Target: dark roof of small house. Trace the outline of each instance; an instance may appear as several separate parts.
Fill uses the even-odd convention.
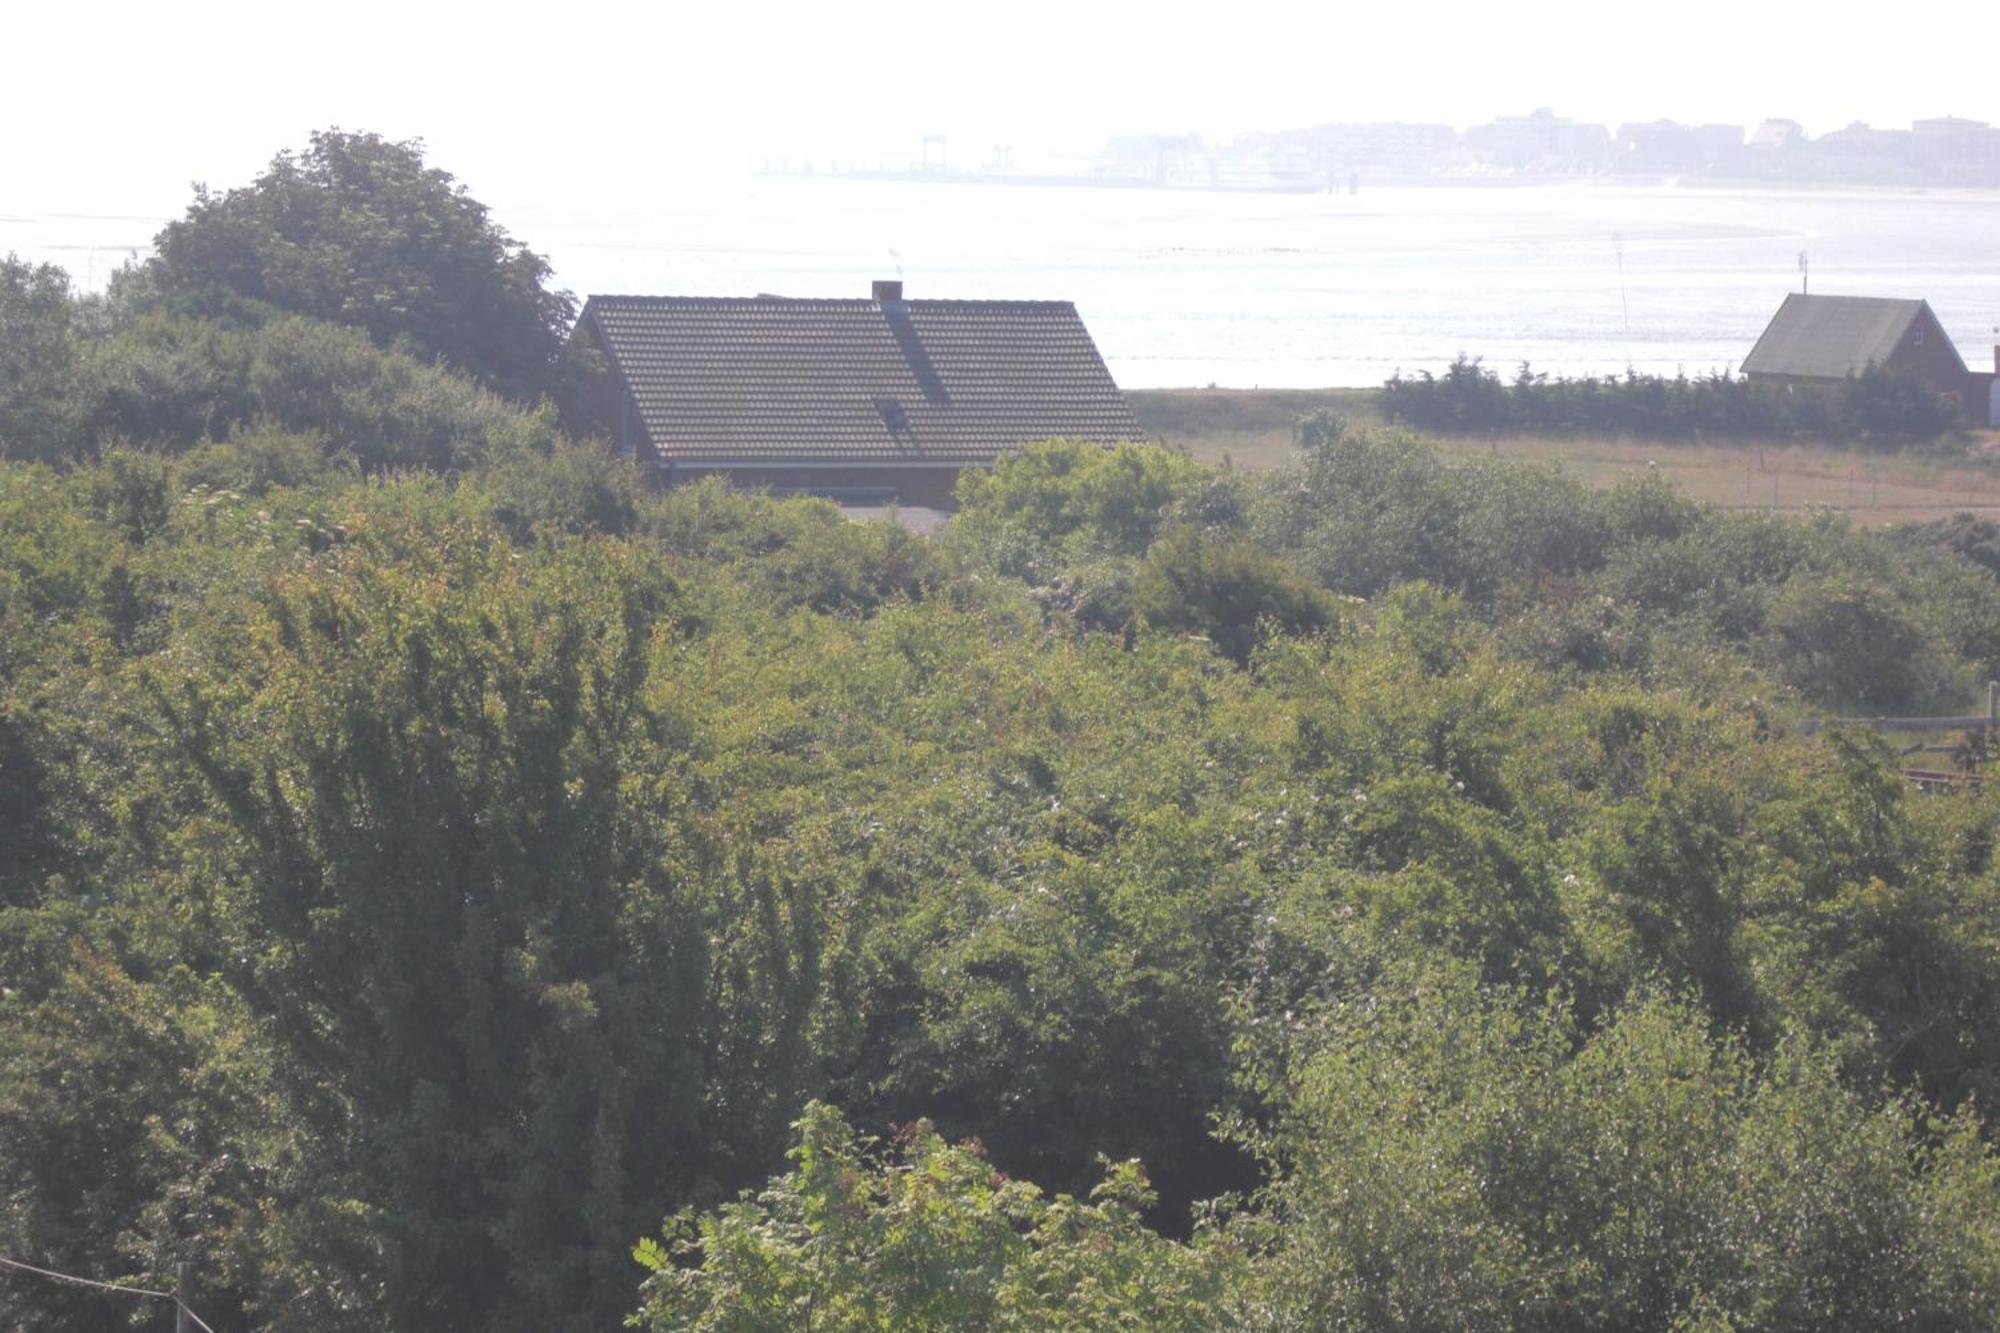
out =
[[[1864,370],[1869,364],[1885,365],[1914,322],[1928,315],[1931,326],[1938,327],[1924,300],[1795,294],[1789,294],[1742,366],[1745,373],[1836,379]]]
[[[1055,436],[1105,442],[1141,438],[1143,434],[1071,302],[1052,301],[886,300],[592,296],[583,311],[630,396],[647,438],[662,460],[694,464],[986,463],[1004,449]]]

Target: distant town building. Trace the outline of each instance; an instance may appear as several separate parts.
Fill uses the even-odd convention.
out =
[[[1619,171],[1653,173],[1701,173],[1731,170],[1745,143],[1741,126],[1709,124],[1691,127],[1668,119],[1654,121],[1621,125],[1617,131],[1612,166]]]
[[[1316,182],[1330,189],[1338,189],[1355,173],[1365,173],[1371,177],[1424,175],[1431,171],[1440,155],[1455,149],[1459,135],[1448,124],[1385,122],[1369,124],[1336,123],[1291,130],[1243,135],[1229,148],[1229,153],[1255,155],[1275,176],[1287,181]]]
[[[1748,146],[1753,150],[1777,150],[1793,147],[1804,141],[1806,137],[1802,125],[1795,120],[1776,118],[1763,120],[1750,135]]]
[[[1978,120],[1949,116],[1917,121],[1911,129],[1878,129],[1859,122],[1813,138],[1796,119],[1768,118],[1747,134],[1742,126],[1712,123],[1690,126],[1666,119],[1621,124],[1614,135],[1600,125],[1571,121],[1544,107],[1524,116],[1504,117],[1459,133],[1447,125],[1415,123],[1340,123],[1242,134],[1227,144],[1207,144],[1197,135],[1128,136],[1108,142],[1093,164],[1093,178],[1121,184],[1144,183],[1176,188],[1340,191],[1386,178],[1400,180],[1605,174],[1785,180],[1789,182],[2000,187],[2000,129]]]
[[[1705,123],[1694,128],[1693,134],[1705,153],[1717,160],[1726,159],[1740,152],[1745,144],[1745,134],[1742,126],[1718,123]]]
[[[619,454],[653,465],[669,481],[719,473],[739,483],[873,502],[947,506],[960,468],[991,464],[1003,451],[1055,437],[1110,443],[1144,436],[1071,302],[1060,301],[904,300],[901,282],[876,282],[871,300],[591,296],[580,317],[581,334],[603,351],[609,371],[600,408]]]
[[[1604,125],[1579,123],[1557,116],[1546,106],[1522,117],[1504,117],[1466,131],[1463,146],[1497,166],[1518,170],[1575,170],[1600,165],[1610,160],[1612,140]]]
[[[1928,170],[1928,174],[1940,183],[1958,185],[2000,185],[2000,132],[1985,122],[1954,117],[1918,120],[1911,125],[1915,155]]]
[[[1822,135],[1809,145],[1819,173],[1831,179],[1886,182],[1914,181],[1920,176],[1920,169],[1912,154],[1912,135],[1910,131],[1877,129],[1860,122],[1854,122],[1845,128]]]
[[[1699,151],[1691,128],[1667,119],[1644,123],[1629,123],[1619,126],[1615,138],[1619,158],[1617,165],[1621,170],[1677,172],[1693,170],[1699,165]]]
[[[1208,175],[1213,154],[1199,134],[1188,133],[1172,135],[1129,135],[1112,138],[1097,155],[1096,174],[1110,179],[1143,181],[1161,185],[1200,181]]]
[[[1980,133],[1991,128],[1987,122],[1950,116],[1917,120],[1912,123],[1912,132],[1921,140],[1947,140]]]
[[[1936,392],[1956,396],[1969,419],[1985,425],[1990,419],[1994,375],[1970,371],[1925,300],[1789,294],[1742,365],[1744,376],[1752,382],[1799,388],[1835,387],[1872,366],[1907,375]],[[2000,370],[2000,352],[1996,352],[1996,370]]]
[[[1908,145],[1912,138],[1912,132],[1872,128],[1864,122],[1854,121],[1843,129],[1827,133],[1812,142],[1822,149],[1830,148],[1857,154],[1872,154],[1895,150]]]

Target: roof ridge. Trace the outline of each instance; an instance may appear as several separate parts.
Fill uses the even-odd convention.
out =
[[[693,303],[716,305],[796,305],[811,304],[871,308],[886,304],[869,297],[790,296],[767,294],[747,297],[618,293],[594,293],[586,296],[586,302]],[[1074,301],[1058,298],[995,298],[945,297],[941,298],[906,298],[899,303],[905,306],[937,306],[948,305],[971,306],[1074,307]]]
[[[1796,299],[1807,301],[1846,301],[1893,305],[1919,306],[1927,303],[1925,298],[1867,296],[1835,293],[1787,293],[1787,302]]]
[[[697,296],[593,294],[582,321],[596,332],[649,454],[663,461],[727,456],[744,462],[790,460],[828,464],[889,459],[989,461],[1002,450],[1045,438],[1132,439],[1143,435],[1072,300],[937,298],[886,302],[864,297]]]
[[[1858,373],[1870,364],[1888,364],[1914,328],[1933,327],[1954,361],[1964,365],[1947,332],[1925,298],[1789,292],[1741,364],[1745,374],[1831,379]]]

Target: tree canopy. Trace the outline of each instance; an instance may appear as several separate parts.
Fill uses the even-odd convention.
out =
[[[375,134],[329,129],[313,133],[306,150],[281,152],[252,184],[216,193],[201,185],[186,215],[160,232],[150,268],[163,291],[198,297],[219,289],[294,312],[363,329],[381,346],[401,345],[422,357],[441,359],[482,383],[518,398],[551,392],[575,303],[568,293],[548,289],[548,261],[509,236],[448,172],[426,165],[422,141],[392,141]]]
[[[30,265],[11,255],[0,261],[0,458],[33,459],[60,456],[76,426],[74,383],[77,355],[71,332],[73,307],[67,274],[53,265]]]
[[[1913,789],[1895,748],[1861,727],[1805,734],[1804,713],[1968,711],[2000,672],[2000,528],[1976,518],[1884,532],[1703,506],[1654,476],[1595,491],[1549,468],[1445,461],[1410,434],[1322,420],[1286,465],[1251,475],[1157,448],[1041,443],[962,479],[954,519],[931,537],[711,481],[671,489],[469,376],[400,312],[277,309],[275,290],[164,283],[168,257],[103,300],[76,298],[55,269],[0,268],[0,1256],[156,1289],[192,1260],[201,1312],[215,1328],[490,1330],[877,1328],[1990,1328],[2000,1316],[2000,784]],[[198,205],[181,235],[295,279],[385,263],[426,218],[332,188],[358,154],[462,222],[462,194],[366,136],[326,140],[252,187]],[[37,1333],[133,1322],[126,1296],[0,1272],[0,1325]],[[1978,732],[1950,762],[1974,777],[1991,756]],[[475,316],[432,309],[447,337],[477,340]]]
[[[1886,535],[1706,509],[1652,479],[1597,493],[1532,468],[1450,468],[1409,438],[1353,429],[1266,477],[1152,452],[1039,446],[966,483],[958,519],[931,539],[711,483],[658,493],[605,451],[565,445],[541,419],[459,382],[490,446],[365,477],[411,423],[330,391],[371,349],[354,333],[299,319],[275,403],[321,403],[346,445],[262,416],[177,454],[114,447],[68,468],[0,465],[0,1253],[151,1286],[192,1256],[217,1327],[589,1330],[635,1312],[658,1329],[868,1325],[1252,1327],[1976,1324],[2000,1307],[1990,1106],[2000,1093],[2000,792],[1914,796],[1870,737],[1796,735],[1802,708],[1963,707],[2000,661],[2000,585],[1961,526]],[[32,1331],[105,1324],[116,1299],[4,1281],[0,1321]],[[176,355],[234,355],[227,330]],[[673,1244],[630,1252],[671,1215]],[[1894,652],[1839,651],[1859,631]]]

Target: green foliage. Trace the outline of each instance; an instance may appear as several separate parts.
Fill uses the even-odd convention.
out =
[[[1513,425],[1516,415],[1498,376],[1483,367],[1479,359],[1460,354],[1452,361],[1441,378],[1424,369],[1413,379],[1404,379],[1399,368],[1383,386],[1382,409],[1387,419],[1407,422],[1420,428],[1459,433],[1498,431]],[[1533,382],[1524,363],[1520,380]]]
[[[421,141],[393,142],[369,133],[318,130],[302,152],[281,152],[252,184],[216,194],[200,186],[185,217],[168,225],[156,239],[150,278],[162,292],[199,296],[217,288],[303,315],[360,328],[380,347],[403,346],[421,361],[441,359],[481,383],[511,396],[532,398],[555,388],[562,345],[575,311],[570,295],[547,290],[548,262],[509,237],[448,173],[425,164]]]
[[[1892,443],[1928,441],[1950,432],[1962,422],[1960,408],[1956,398],[1936,393],[1917,380],[1871,364],[1857,374],[1851,375],[1843,389],[1845,412],[1852,418],[1852,430],[1859,439]]]
[[[1241,1257],[1221,1244],[1179,1245],[1148,1231],[1139,1218],[1152,1197],[1138,1163],[1112,1164],[1087,1201],[1044,1193],[995,1169],[977,1144],[948,1145],[927,1121],[901,1131],[892,1155],[857,1137],[834,1108],[814,1102],[795,1126],[794,1168],[761,1191],[668,1231],[673,1252],[643,1241],[634,1256],[654,1273],[633,1326],[662,1330],[913,1330],[1193,1330],[1211,1328],[1215,1309],[1242,1267]]]
[[[994,542],[1008,535],[1038,548],[1079,541],[1099,551],[1126,555],[1144,554],[1167,517],[1168,507],[1204,479],[1204,468],[1185,456],[1159,449],[1127,444],[1110,450],[1080,442],[1049,442],[1004,456],[991,471],[968,470],[961,477],[957,497],[961,527],[968,540]]]
[[[1350,424],[1347,419],[1330,411],[1322,409],[1309,414],[1298,421],[1295,428],[1296,437],[1301,449],[1311,451],[1338,440],[1348,429]]]
[[[1247,1129],[1277,1178],[1238,1227],[1246,1245],[1271,1248],[1243,1326],[1276,1328],[1667,1327],[1698,1321],[1770,1329],[1870,1326],[1973,1327],[1990,1318],[2000,1294],[1989,1248],[2000,1196],[1989,1192],[1997,1161],[1969,1119],[1935,1123],[1906,1100],[1873,1101],[1843,1086],[1827,1054],[1794,1036],[1760,1060],[1684,1004],[1656,997],[1634,1000],[1597,1031],[1581,1031],[1560,1007],[1478,988],[1461,972],[1394,966],[1281,1034],[1268,1087],[1285,1110],[1270,1129]]]
[[[1895,532],[1900,545],[1921,551],[1931,547],[1947,551],[1992,574],[2000,575],[2000,521],[1963,512],[1949,518],[1928,523],[1904,525]]]
[[[146,317],[88,337],[81,380],[159,354],[164,418],[192,422],[163,449],[102,440],[63,467],[0,463],[0,1250],[153,1284],[184,1256],[231,1327],[603,1328],[634,1309],[665,1327],[781,1326],[809,1298],[821,1321],[1242,1326],[1992,1323],[1991,1104],[2000,1094],[2000,797],[1906,792],[1893,750],[1847,734],[1796,736],[1801,707],[1961,706],[2000,648],[1999,590],[1972,530],[1901,536],[1712,511],[1653,477],[1598,494],[1542,469],[1444,465],[1407,437],[1350,426],[1289,468],[1251,479],[1161,451],[1044,446],[967,485],[969,507],[936,539],[712,481],[670,491],[462,380],[319,322],[236,309]],[[0,1323],[47,1329],[104,1323],[108,1306],[0,1284]],[[667,1215],[696,1218],[684,1249],[640,1293],[629,1247]],[[886,1155],[816,1108],[787,1169],[792,1126],[816,1099],[871,1127],[929,1121]],[[1236,1195],[1226,1236],[1203,1202]]]
[[[47,460],[65,457],[73,451],[76,430],[74,390],[76,353],[72,336],[73,306],[67,275],[53,265],[31,265],[10,254],[0,261],[0,459]]]
[[[176,1261],[192,1253],[205,1256],[203,1314],[213,1322],[339,1330],[372,1327],[370,1289],[381,1280],[370,1232],[379,1220],[343,1194],[310,1136],[304,1108],[285,1097],[284,1057],[227,983],[176,967],[152,978],[136,979],[77,939],[46,994],[0,998],[0,1177],[9,1183],[10,1206],[0,1217],[0,1236],[10,1254],[63,1255],[62,1266],[160,1290],[173,1288]],[[23,1331],[119,1326],[135,1314],[131,1298],[59,1285],[10,1282],[0,1289],[0,1319]],[[0,936],[13,936],[26,922],[17,914],[0,913]]]
[[[1422,579],[1487,602],[1509,581],[1588,571],[1602,560],[1608,538],[1601,502],[1556,472],[1512,467],[1448,468],[1415,439],[1398,433],[1351,430],[1327,442],[1270,479],[1255,518],[1260,538],[1334,591],[1371,596],[1401,581]]]
[[[177,479],[186,490],[231,491],[257,498],[274,489],[298,489],[336,486],[352,474],[352,457],[329,451],[323,437],[315,433],[298,433],[266,425],[252,425],[239,428],[224,439],[199,446],[181,458]]]
[[[1141,563],[1133,594],[1133,609],[1140,622],[1155,629],[1204,634],[1237,665],[1247,665],[1264,624],[1288,635],[1321,632],[1338,623],[1332,599],[1243,538],[1211,536],[1192,526],[1176,526],[1158,540]]]
[[[426,1270],[478,1271],[511,1257],[507,1287],[575,1327],[603,1320],[605,1295],[590,1296],[588,1278],[625,1247],[640,1216],[631,1194],[696,1167],[674,1137],[634,1134],[636,1107],[701,1118],[691,1102],[710,1030],[697,1001],[711,951],[698,852],[672,822],[635,821],[641,792],[671,800],[673,749],[636,749],[650,724],[644,701],[649,643],[673,611],[673,583],[607,546],[552,541],[527,560],[494,532],[455,522],[361,514],[349,519],[350,542],[275,581],[244,612],[247,624],[146,683],[175,752],[211,793],[214,811],[200,844],[239,963],[228,970],[288,1044],[333,1076],[353,1109],[329,1159],[373,1205],[393,1291],[382,1309],[395,1323],[505,1324],[488,1296],[411,1280]],[[219,715],[256,721],[219,729]]]
[[[477,484],[488,498],[492,514],[519,541],[529,540],[538,532],[587,535],[625,536],[638,528],[645,484],[635,466],[612,457],[605,449],[545,437],[509,451],[484,472]]]
[[[326,451],[372,472],[394,467],[458,468],[491,455],[503,458],[524,449],[549,451],[557,429],[550,410],[524,411],[441,367],[426,365],[403,353],[376,349],[361,333],[302,318],[282,317],[241,332],[208,322],[153,313],[87,350],[82,375],[87,438],[100,442],[124,439],[185,451],[207,441],[226,441],[243,428],[316,435]]]
[[[1885,712],[1956,693],[1940,686],[1923,631],[1912,619],[1901,600],[1883,585],[1837,577],[1789,580],[1769,608],[1782,675],[1844,704]]]
[[[1960,425],[1960,409],[1954,397],[1937,394],[1913,378],[1872,364],[1840,383],[1798,392],[1782,391],[1718,371],[1697,379],[1643,375],[1628,369],[1624,376],[1547,377],[1524,362],[1510,385],[1478,362],[1461,354],[1440,377],[1423,370],[1413,379],[1398,372],[1382,386],[1383,415],[1422,430],[1461,435],[1512,432],[1550,434],[1605,433],[1668,441],[1714,438],[1835,438],[1892,447],[1937,439]]]

